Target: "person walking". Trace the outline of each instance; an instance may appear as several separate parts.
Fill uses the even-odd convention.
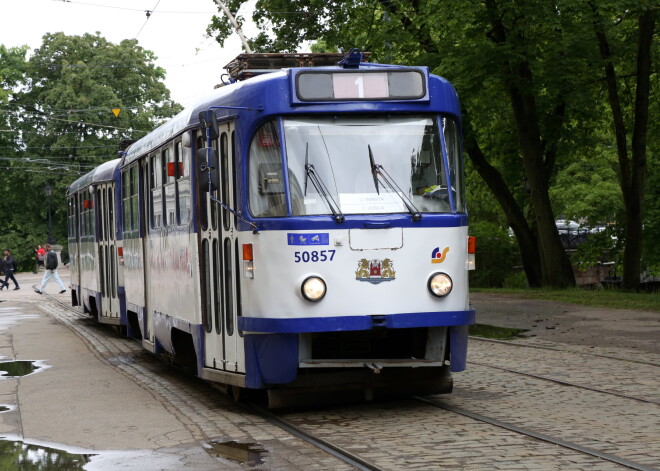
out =
[[[39,244],[37,249],[35,249],[35,250],[37,262],[36,263],[36,267],[34,273],[37,273],[40,267],[44,267],[46,252],[46,250],[40,245]]]
[[[52,277],[60,287],[59,293],[65,293],[66,289],[57,272],[58,262],[57,254],[53,251],[50,244],[46,244],[45,247],[46,251],[45,270],[40,289],[35,289],[35,292],[42,295],[46,286]]]
[[[5,279],[2,283],[4,284],[0,288],[1,291],[4,287],[5,288],[9,289],[9,285],[8,280],[10,279],[14,282],[15,286],[14,290],[19,290],[20,288],[18,283],[14,275],[17,267],[16,261],[10,253],[9,249],[5,248],[4,253],[5,257],[3,258],[5,275]]]

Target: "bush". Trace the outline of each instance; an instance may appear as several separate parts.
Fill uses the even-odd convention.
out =
[[[519,250],[515,239],[509,236],[507,229],[488,221],[482,221],[471,224],[470,235],[477,237],[476,248],[476,269],[469,273],[470,286],[485,288],[500,288],[504,286],[505,280],[515,276],[520,272],[514,268],[519,259]]]

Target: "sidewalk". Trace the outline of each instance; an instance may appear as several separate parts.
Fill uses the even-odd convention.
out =
[[[21,290],[13,290],[14,286],[0,292],[0,359],[2,363],[31,362],[37,366],[36,372],[16,377],[8,374],[0,378],[0,423],[0,444],[6,457],[12,454],[11,443],[18,443],[15,453],[29,453],[29,463],[13,466],[11,461],[0,460],[0,469],[10,471],[19,471],[49,453],[56,453],[49,460],[61,460],[63,450],[73,454],[84,463],[92,455],[97,455],[83,468],[89,470],[166,470],[193,469],[197,471],[210,471],[223,465],[204,450],[200,441],[179,413],[156,393],[158,384],[147,387],[136,381],[113,364],[101,351],[113,338],[112,332],[100,332],[101,340],[96,345],[47,313],[53,306],[48,297],[34,293],[34,286],[40,286],[43,275],[42,271],[37,274],[19,272],[16,276]],[[60,295],[57,283],[49,282],[45,293],[70,304],[71,295],[68,287],[70,276],[68,267],[57,270],[68,291]],[[66,466],[60,469],[83,469]],[[28,443],[33,451],[25,451]],[[122,360],[130,361],[127,354]]]
[[[9,287],[0,291],[0,302],[5,301],[11,301],[24,299],[33,295],[39,297],[40,295],[34,292],[34,288],[40,288],[44,273],[44,269],[40,269],[37,274],[30,272],[19,272],[14,274],[19,284],[20,290],[14,290],[14,285],[12,281],[8,279]],[[69,267],[60,266],[58,269],[58,274],[66,287],[67,292],[59,295],[59,287],[54,280],[49,281],[46,287],[45,292],[50,295],[54,296],[58,299],[70,299],[71,296],[69,287],[70,279],[70,272]],[[2,279],[4,282],[4,275]]]

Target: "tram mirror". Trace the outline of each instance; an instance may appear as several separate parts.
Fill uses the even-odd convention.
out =
[[[197,177],[199,184],[199,188],[201,192],[205,192],[209,191],[209,181],[211,184],[211,191],[216,191],[219,187],[219,182],[218,157],[216,149],[206,147],[197,150],[196,155],[196,161]]]
[[[209,130],[211,140],[217,139],[219,135],[219,129],[216,116],[214,111],[210,110],[208,111],[201,111],[199,114],[199,120],[201,129],[204,131],[206,138],[206,130]]]

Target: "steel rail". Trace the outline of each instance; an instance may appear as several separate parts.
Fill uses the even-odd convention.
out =
[[[583,385],[572,383],[566,381],[555,379],[545,376],[537,375],[532,373],[528,373],[507,368],[474,361],[468,361],[468,363],[484,367],[496,369],[507,372],[537,379],[565,386],[583,389],[590,391],[614,396],[622,398],[641,402],[656,405],[660,405],[660,402],[635,397],[624,394]]]
[[[659,471],[659,469],[647,466],[624,459],[570,442],[526,429],[495,419],[476,413],[445,404],[441,404],[422,397],[413,397],[417,401],[467,417],[517,433],[588,455],[632,469],[639,471]]]
[[[502,344],[518,347],[540,349],[580,355],[591,356],[608,359],[645,365],[647,366],[660,367],[660,363],[649,362],[638,360],[623,358],[600,354],[574,351],[538,345],[530,345],[521,343],[517,343],[504,340],[482,338],[484,337],[469,336],[469,339],[478,341]]]
[[[241,403],[242,406],[251,412],[258,415],[272,424],[299,438],[359,470],[368,471],[385,471],[376,465],[357,456],[321,438],[315,436],[309,433],[253,403]]]

